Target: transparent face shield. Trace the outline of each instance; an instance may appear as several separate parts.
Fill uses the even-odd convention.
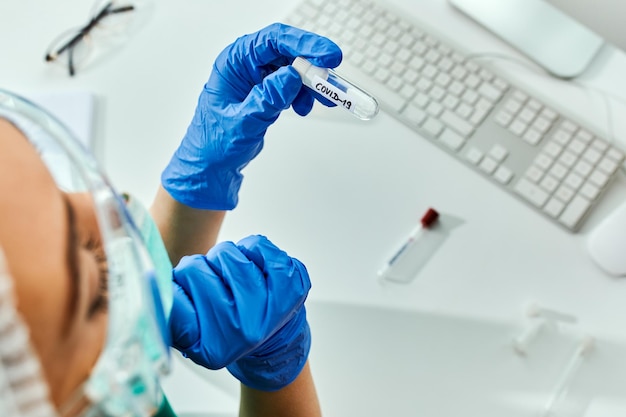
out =
[[[171,306],[171,290],[163,287],[163,280],[158,280],[154,264],[138,229],[126,206],[123,198],[116,193],[99,170],[95,160],[71,135],[66,128],[47,113],[31,103],[0,89],[0,117],[5,117],[17,125],[34,145],[62,191],[69,193],[88,193],[92,199],[108,269],[108,326],[105,346],[90,376],[61,411],[62,415],[103,416],[148,416],[155,412],[163,400],[158,378],[169,371],[169,344],[164,305]]]

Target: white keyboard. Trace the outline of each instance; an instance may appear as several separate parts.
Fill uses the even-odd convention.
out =
[[[385,111],[491,180],[500,187],[512,193],[549,218],[572,232],[577,231],[598,200],[609,187],[624,160],[624,153],[585,127],[568,117],[554,104],[538,99],[529,91],[514,84],[488,66],[466,59],[464,51],[430,29],[407,19],[399,13],[378,2],[367,0],[301,0],[285,22],[326,36],[338,44],[344,53],[344,60],[338,71],[375,96]]]

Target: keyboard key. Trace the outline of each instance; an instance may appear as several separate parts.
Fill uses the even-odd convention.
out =
[[[523,178],[518,181],[515,187],[515,191],[521,196],[533,204],[538,207],[542,207],[547,201],[549,197],[549,194],[538,186]]]
[[[596,138],[592,143],[591,146],[592,146],[599,151],[603,153],[604,152],[608,149],[608,144],[604,141],[600,139]]]
[[[517,100],[513,99],[509,100],[508,100],[504,107],[510,114],[515,114],[519,112],[522,108],[523,107],[523,103]]]
[[[511,123],[513,119],[513,115],[507,111],[504,110],[499,112],[495,119],[496,123],[505,128]]]
[[[621,162],[624,158],[624,153],[614,148],[612,148],[607,152],[607,156],[611,158],[615,161],[617,162]]]
[[[400,89],[399,94],[404,98],[408,100],[409,100],[415,96],[417,90],[413,86],[405,84],[404,84],[402,88]]]
[[[557,158],[561,153],[563,149],[564,148],[557,143],[555,142],[550,142],[544,147],[543,152],[550,156],[554,158]]]
[[[566,185],[561,185],[557,191],[556,190],[555,196],[565,203],[569,203],[574,196],[576,192]]]
[[[544,134],[548,131],[551,126],[551,122],[547,119],[541,116],[540,116],[533,122],[532,127],[538,131],[542,134]]]
[[[546,175],[541,182],[540,185],[542,188],[551,194],[557,189],[560,183],[557,179],[550,175]]]
[[[559,221],[569,228],[574,228],[582,218],[590,206],[591,205],[590,201],[583,197],[577,194],[559,218]]]
[[[576,134],[576,138],[586,144],[589,144],[593,139],[593,135],[589,132],[583,129],[580,129]]]
[[[563,146],[566,146],[569,142],[573,136],[571,133],[564,130],[558,130],[553,136],[553,141]]]
[[[527,128],[527,124],[526,124],[521,121],[516,119],[509,127],[509,130],[514,134],[518,136],[522,136],[526,130]]]
[[[549,171],[551,175],[552,175],[559,180],[563,180],[565,177],[568,171],[568,169],[560,163],[557,162]]]
[[[408,105],[404,110],[402,114],[408,120],[415,126],[420,126],[423,121],[428,117],[425,111],[412,105]]]
[[[428,117],[426,121],[423,125],[424,130],[434,137],[438,137],[439,134],[443,131],[444,127],[444,125],[438,120],[434,118],[430,117]]]
[[[541,111],[541,115],[547,119],[551,122],[553,122],[557,119],[558,115],[554,110],[547,108],[543,107],[545,108]]]
[[[526,108],[520,112],[519,116],[518,116],[520,120],[524,122],[524,123],[531,124],[535,118],[537,113],[530,109]]]
[[[479,97],[478,93],[477,93],[473,90],[468,89],[462,94],[461,99],[465,102],[471,105],[475,104],[477,101]]]
[[[476,165],[482,160],[484,154],[478,149],[472,146],[466,154],[466,159],[473,164]]]
[[[445,96],[446,95],[446,91],[442,88],[437,85],[435,85],[430,89],[429,93],[430,97],[437,101],[441,101]]]
[[[492,102],[496,102],[500,99],[502,95],[502,91],[498,89],[487,83],[482,83],[478,89],[478,93]]]
[[[587,162],[583,160],[581,160],[574,166],[573,170],[580,175],[585,178],[589,176],[593,169],[593,166]]]
[[[509,152],[508,150],[501,145],[497,144],[491,148],[489,152],[489,156],[496,160],[496,161],[500,163],[508,156]]]
[[[600,160],[602,158],[602,154],[597,150],[594,148],[588,148],[583,155],[582,158],[587,161],[593,165],[597,164]]]
[[[472,114],[475,110],[470,106],[464,103],[461,103],[455,111],[455,113],[459,115],[462,118],[467,120]]]
[[[545,171],[541,169],[536,166],[532,166],[527,169],[525,176],[531,181],[536,183],[540,181],[543,176],[545,172]]]
[[[508,168],[504,166],[499,166],[496,171],[493,175],[496,180],[503,184],[507,184],[511,181],[514,176],[513,172]]]
[[[542,134],[535,129],[531,128],[527,130],[527,132],[523,135],[523,139],[528,143],[532,145],[536,145],[541,141],[543,137]]]
[[[572,171],[565,179],[564,183],[570,186],[572,189],[576,190],[581,187],[584,181],[583,177],[573,172]]]
[[[545,171],[546,170],[548,170],[554,161],[554,159],[544,153],[542,153],[537,156],[534,161],[534,165]]]
[[[580,190],[580,194],[584,196],[590,200],[595,200],[598,196],[600,192],[600,188],[590,182],[586,182]]]
[[[579,156],[579,155],[583,153],[584,149],[586,148],[586,144],[581,141],[577,139],[573,139],[566,148],[575,155]]]
[[[443,105],[437,102],[431,102],[426,109],[426,110],[431,116],[438,117],[442,113],[444,109]]]
[[[420,78],[418,82],[416,84],[416,88],[421,91],[425,93],[426,93],[431,89],[433,85],[431,81],[425,78]]]
[[[448,128],[446,128],[439,138],[442,143],[443,143],[451,149],[457,151],[462,147],[465,142],[465,138]]]
[[[459,81],[462,81],[467,74],[468,73],[466,69],[461,66],[457,65],[451,70],[450,74],[453,78]]]
[[[486,173],[490,175],[495,171],[498,166],[498,162],[493,159],[487,156],[487,157],[483,158],[483,159],[479,165],[480,169]]]
[[[469,121],[473,126],[477,126],[480,125],[489,113],[489,109],[476,109],[470,118]]]
[[[453,129],[464,137],[468,137],[473,132],[474,128],[471,124],[453,112],[449,110],[445,110],[441,116],[441,121]]]
[[[423,93],[419,93],[414,97],[413,101],[413,105],[414,104],[418,107],[425,109],[428,105],[430,102],[430,97],[427,95]]]
[[[554,218],[557,218],[562,212],[565,207],[564,203],[555,198],[551,198],[544,208],[544,211],[548,214]]]
[[[525,93],[519,90],[515,90],[512,97],[517,100],[523,103],[525,103],[529,98],[529,96]]]
[[[442,103],[445,107],[451,110],[453,110],[459,105],[460,101],[458,98],[452,95],[448,94],[444,99]]]
[[[527,106],[528,108],[536,113],[540,111],[541,111],[542,107],[543,107],[541,103],[535,99],[531,99],[527,102]]]
[[[451,94],[453,94],[458,97],[460,97],[466,90],[465,86],[460,82],[455,80],[449,85],[448,90]]]
[[[597,170],[596,170],[590,175],[589,179],[590,181],[599,187],[602,188],[608,183],[609,177],[608,175],[601,171]]]
[[[617,170],[618,166],[618,164],[612,159],[608,157],[606,157],[598,164],[598,168],[608,175],[612,174]]]
[[[561,125],[562,129],[563,129],[573,134],[574,133],[577,131],[578,127],[576,124],[568,120],[565,120]]]
[[[477,76],[473,74],[469,74],[464,80],[464,84],[471,89],[474,90],[481,84],[481,79],[477,77]]]
[[[577,157],[570,152],[568,151],[564,151],[559,158],[559,162],[565,166],[565,167],[570,168],[576,163],[577,159]]]

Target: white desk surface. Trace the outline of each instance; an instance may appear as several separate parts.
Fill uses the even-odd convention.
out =
[[[264,150],[246,169],[239,207],[228,215],[220,239],[237,240],[251,233],[262,233],[307,264],[313,281],[310,302],[367,306],[518,327],[523,325],[524,306],[531,301],[578,316],[577,331],[626,344],[626,281],[606,276],[590,262],[585,249],[587,236],[594,226],[626,197],[626,178],[620,178],[578,235],[564,231],[383,113],[366,124],[339,110],[318,108],[306,119],[287,111],[268,131]],[[84,23],[91,2],[72,0],[49,2],[29,0],[0,1],[0,87],[19,92],[44,91],[89,91],[97,95],[95,149],[116,187],[133,192],[147,204],[151,201],[161,172],[181,138],[192,115],[198,95],[220,50],[240,35],[254,31],[286,16],[295,2],[284,0],[233,0],[217,2],[206,0],[160,1],[146,26],[117,53],[73,78],[57,67],[44,63],[43,56],[50,40],[63,30]],[[380,285],[375,274],[429,206],[463,221],[412,283],[405,285]],[[449,31],[449,36],[472,52],[501,52],[516,57],[520,55],[452,9],[444,0],[388,0],[415,18]],[[567,104],[578,119],[602,131],[607,131],[606,102],[594,91],[547,78],[516,64],[501,62],[496,64],[516,79],[560,104]],[[190,399],[190,392],[212,392],[210,386],[191,389],[177,361],[175,374],[166,384],[175,405],[184,410],[228,411],[236,407],[236,400],[217,391]],[[580,81],[626,98],[626,55],[607,48]],[[611,100],[614,133],[626,143],[626,107]],[[458,380],[470,385],[474,376],[459,374]],[[322,401],[332,396],[321,380]],[[344,414],[352,414],[348,403]]]

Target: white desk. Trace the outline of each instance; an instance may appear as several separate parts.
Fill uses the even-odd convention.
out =
[[[340,110],[317,109],[306,119],[287,111],[268,132],[264,151],[248,166],[238,208],[228,215],[220,238],[236,240],[251,233],[264,234],[307,264],[314,284],[310,297],[310,317],[315,337],[312,358],[322,403],[328,415],[418,415],[533,416],[545,401],[568,354],[555,353],[561,359],[551,361],[549,348],[525,359],[516,357],[509,348],[510,338],[523,330],[525,304],[531,301],[578,317],[572,332],[598,337],[597,364],[609,382],[596,386],[605,396],[613,394],[609,383],[625,378],[618,350],[626,348],[626,281],[613,279],[600,272],[588,259],[584,245],[589,231],[626,196],[626,181],[622,177],[578,235],[565,232],[383,113],[369,123],[360,122]],[[202,86],[219,51],[241,34],[252,32],[287,15],[293,2],[285,0],[211,2],[207,0],[161,1],[147,25],[117,54],[71,79],[65,72],[42,62],[47,43],[60,32],[83,22],[90,7],[81,0],[38,2],[31,0],[6,0],[0,3],[0,86],[19,92],[85,90],[97,94],[96,150],[114,184],[149,203],[158,184],[159,175],[186,129]],[[429,206],[463,221],[410,285],[380,285],[375,273]],[[496,51],[519,55],[453,10],[444,0],[389,0],[417,18],[455,31],[449,34],[472,51]],[[570,106],[573,113],[602,131],[606,130],[605,102],[597,93],[547,78],[510,63],[499,64],[518,79]],[[236,399],[209,385],[194,385],[178,361],[175,373],[165,385],[177,409],[228,412],[236,408]],[[626,56],[608,49],[585,75],[585,82],[626,98]],[[626,108],[613,102],[612,112],[616,134],[626,139]]]

